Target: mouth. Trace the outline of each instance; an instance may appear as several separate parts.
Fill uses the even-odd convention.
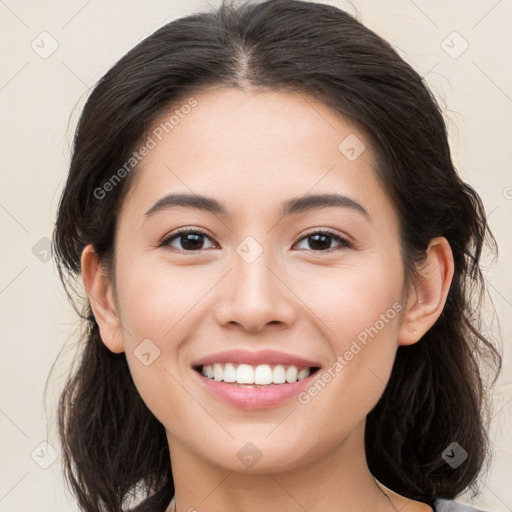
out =
[[[289,402],[301,392],[313,383],[321,367],[299,367],[291,365],[262,365],[254,366],[246,364],[224,363],[215,363],[206,365],[193,365],[193,373],[198,380],[199,384],[209,395],[222,402],[238,409],[250,411],[269,409],[277,407]]]
[[[235,386],[247,388],[264,388],[294,384],[310,377],[319,371],[321,367],[301,367],[293,365],[271,364],[266,364],[254,365],[230,363],[228,362],[193,366],[193,369],[203,377],[217,382],[221,382]]]

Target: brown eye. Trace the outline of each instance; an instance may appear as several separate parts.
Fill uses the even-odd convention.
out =
[[[185,228],[172,233],[163,240],[160,246],[168,246],[182,252],[196,252],[208,249],[204,247],[205,239],[211,240],[210,236],[205,232],[198,228]],[[343,248],[351,248],[352,244],[347,240],[339,235],[332,232],[324,230],[325,231],[314,231],[301,238],[300,241],[306,241],[311,251],[318,252],[328,252]],[[333,241],[338,243],[337,247],[331,247]],[[176,247],[175,243],[179,243],[180,247]],[[210,248],[215,247],[214,243]]]
[[[162,241],[161,246],[171,246],[176,240],[182,247],[173,247],[180,251],[190,252],[200,251],[206,249],[203,246],[205,242],[204,240],[209,238],[208,234],[197,228],[185,228],[171,234]]]
[[[341,248],[348,248],[352,247],[349,241],[342,237],[336,234],[329,231],[317,231],[308,234],[300,239],[307,241],[310,248],[314,251],[327,252]],[[332,248],[331,244],[333,240],[338,242],[340,246]]]

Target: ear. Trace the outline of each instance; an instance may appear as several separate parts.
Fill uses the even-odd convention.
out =
[[[83,283],[91,305],[92,310],[100,331],[100,335],[104,344],[114,353],[120,353],[124,351],[124,345],[121,334],[121,324],[117,308],[113,295],[113,286],[104,273],[99,258],[92,245],[90,244],[84,248],[81,258],[81,270]]]
[[[442,313],[453,277],[454,269],[453,255],[448,241],[443,237],[437,237],[431,240],[426,250],[426,258],[418,267],[419,277],[410,287],[407,302],[406,310],[399,333],[399,345],[410,345],[419,341],[426,332],[431,328]]]

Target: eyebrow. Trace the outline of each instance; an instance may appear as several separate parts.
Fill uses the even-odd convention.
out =
[[[353,199],[347,196],[333,193],[328,194],[321,194],[307,195],[289,199],[283,203],[281,214],[285,216],[311,210],[332,207],[348,208],[356,211],[363,215],[371,222],[371,217],[365,208],[359,203]],[[201,195],[193,194],[171,193],[164,196],[160,199],[146,212],[145,217],[148,218],[158,213],[174,207],[183,207],[196,209],[208,212],[229,218],[228,210],[223,203],[213,198]]]

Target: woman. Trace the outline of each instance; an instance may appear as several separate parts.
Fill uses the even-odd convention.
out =
[[[452,500],[475,483],[487,457],[486,406],[481,360],[488,357],[498,373],[501,361],[498,351],[481,333],[478,300],[485,287],[478,262],[485,239],[494,243],[479,196],[454,170],[440,109],[418,74],[382,39],[336,7],[293,0],[271,0],[237,6],[224,4],[214,12],[197,14],[168,23],[135,47],[108,71],[91,93],[78,123],[69,175],[59,207],[53,243],[63,283],[78,277],[85,286],[83,353],[59,401],[59,422],[66,474],[82,510],[193,511],[417,511],[472,510]]]

